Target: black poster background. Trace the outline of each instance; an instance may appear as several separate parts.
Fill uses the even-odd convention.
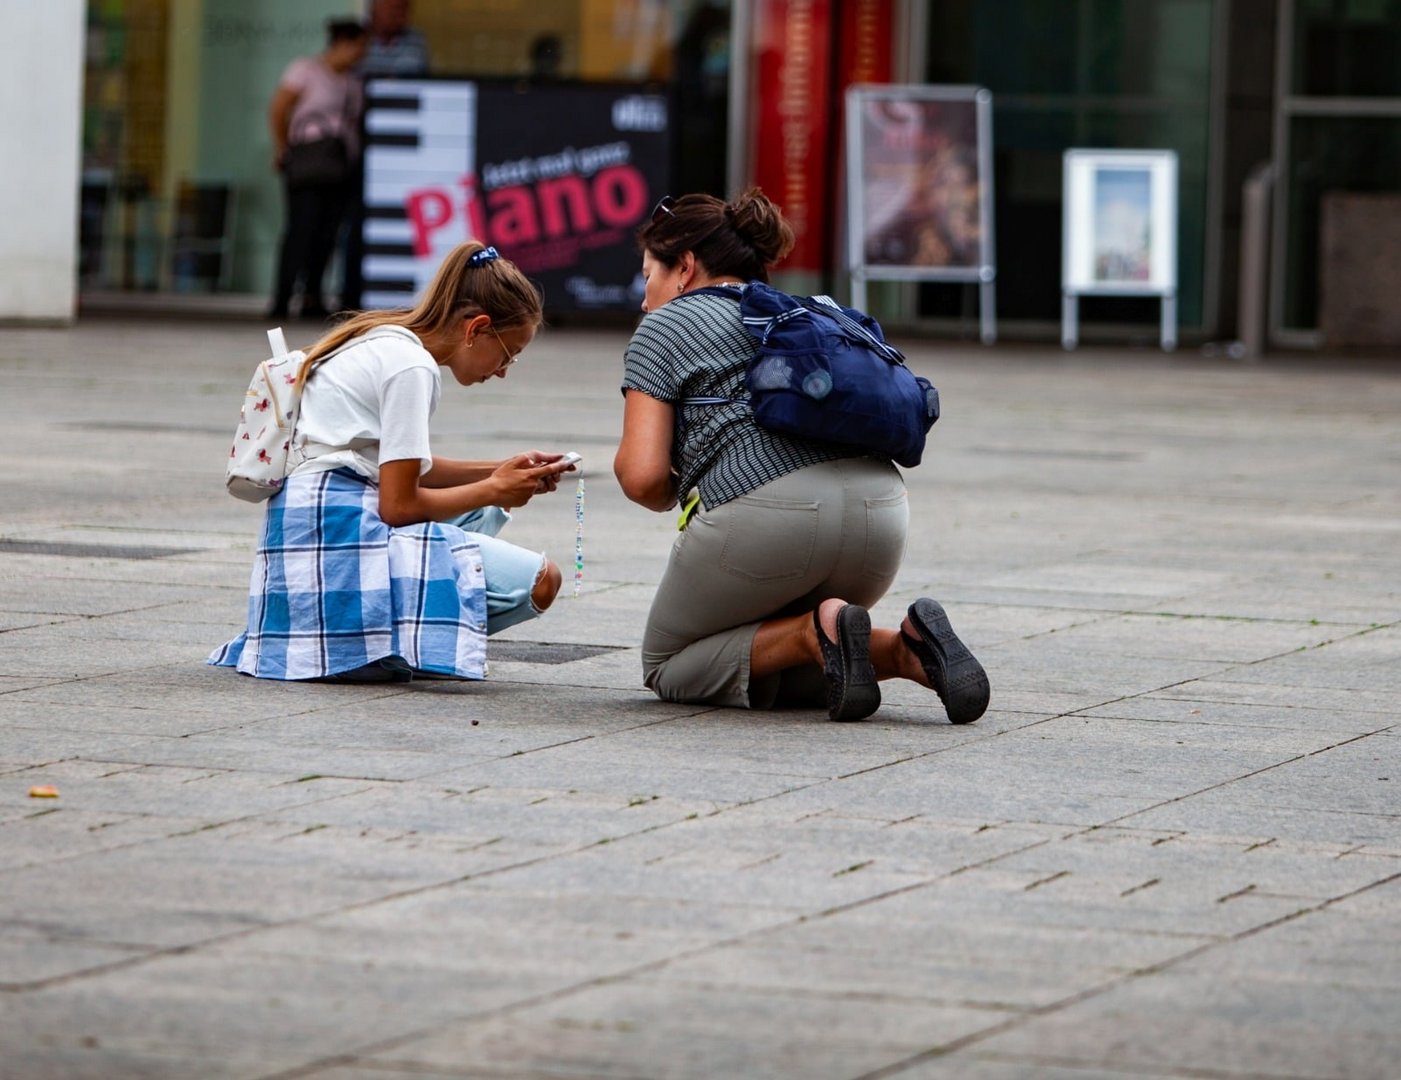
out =
[[[482,85],[478,105],[478,182],[489,240],[544,288],[547,307],[556,310],[634,309],[640,302],[640,256],[635,240],[637,230],[667,189],[669,120],[664,96],[640,93],[639,88],[582,84],[542,86]],[[590,192],[589,209],[580,222],[573,205],[556,199],[556,226],[566,226],[536,240],[521,237],[508,212],[497,208],[504,198],[501,181],[509,179],[512,163],[533,162],[535,175],[521,184],[541,197],[552,183],[581,181]]]
[[[630,84],[500,82],[469,80],[476,87],[474,199],[469,230],[516,263],[543,290],[547,312],[634,311],[641,302],[640,261],[635,235],[660,197],[669,191],[670,112],[666,95]],[[422,186],[446,189],[460,182],[425,169]],[[442,85],[463,80],[431,80]]]

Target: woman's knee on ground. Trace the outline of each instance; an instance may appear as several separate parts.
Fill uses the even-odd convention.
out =
[[[531,601],[537,611],[543,611],[549,608],[556,597],[562,585],[562,575],[557,565],[550,560],[546,559],[531,591]]]

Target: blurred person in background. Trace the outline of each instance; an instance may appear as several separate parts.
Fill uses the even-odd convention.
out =
[[[362,87],[352,72],[366,52],[366,29],[356,21],[332,20],[327,23],[327,45],[321,54],[294,59],[283,73],[268,110],[275,166],[283,176],[286,198],[286,212],[270,318],[286,318],[299,282],[301,291],[300,316],[323,319],[330,313],[322,292],[324,272],[335,246],[360,150],[360,117],[363,104]]]
[[[426,74],[429,68],[429,54],[426,39],[420,31],[409,25],[411,0],[371,0],[367,20],[368,48],[357,72],[363,77],[380,76],[416,77]]]

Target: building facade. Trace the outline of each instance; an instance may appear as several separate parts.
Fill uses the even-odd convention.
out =
[[[992,94],[992,174],[999,329],[1004,335],[1055,340],[1060,302],[1063,154],[1075,148],[1173,150],[1178,157],[1178,318],[1184,342],[1258,337],[1277,347],[1386,343],[1401,337],[1384,299],[1394,294],[1401,191],[1401,0],[414,0],[411,19],[428,41],[432,74],[473,78],[631,83],[668,96],[673,112],[670,190],[728,192],[757,181],[785,207],[801,237],[783,279],[790,287],[845,292],[842,102],[849,86],[866,83],[984,87]],[[266,123],[267,99],[290,58],[319,51],[326,18],[363,15],[362,0],[53,0],[19,7],[23,30],[0,43],[3,77],[43,104],[43,123],[17,105],[0,105],[0,139],[44,168],[26,177],[5,169],[7,204],[35,208],[0,231],[0,318],[66,318],[78,303],[257,304],[268,292],[282,209]],[[949,335],[975,332],[976,290],[964,285],[932,283],[881,286],[871,299],[881,315]],[[1103,297],[1082,306],[1082,337],[1152,329],[1157,314],[1149,300]],[[61,41],[39,64],[25,41]]]

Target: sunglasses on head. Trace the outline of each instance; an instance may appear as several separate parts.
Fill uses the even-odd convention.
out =
[[[673,208],[675,204],[674,198],[668,195],[661,198],[652,211],[650,220],[652,224],[656,224],[665,219],[665,217],[674,216],[675,212]]]

